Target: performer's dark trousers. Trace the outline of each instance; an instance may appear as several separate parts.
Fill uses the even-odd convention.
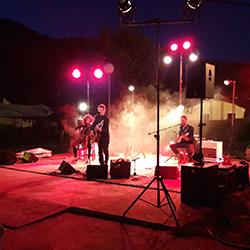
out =
[[[98,147],[99,161],[101,165],[106,164],[104,165],[108,164],[109,156],[109,149],[108,151],[109,145],[109,135],[101,135],[101,136],[98,143]]]
[[[179,152],[178,148],[186,148],[187,153],[188,153],[189,158],[190,160],[194,152],[193,145],[193,144],[186,143],[182,142],[178,142],[180,143],[171,144],[170,147],[173,152],[177,155]]]

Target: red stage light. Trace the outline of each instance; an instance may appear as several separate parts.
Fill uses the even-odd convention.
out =
[[[94,74],[93,72],[95,78],[100,79],[102,78],[104,73],[103,72],[100,68],[98,68],[94,70]]]
[[[77,79],[81,77],[81,71],[77,68],[75,68],[72,72],[73,79],[74,78],[76,78]]]
[[[189,41],[185,41],[183,44],[183,49],[188,50],[191,46],[191,42]]]
[[[174,43],[173,42],[170,46],[171,51],[174,52],[178,50],[178,44]]]

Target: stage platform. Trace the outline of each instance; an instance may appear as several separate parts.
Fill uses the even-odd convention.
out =
[[[33,163],[24,163],[19,159],[15,164],[11,165],[6,165],[3,167],[15,170],[31,172],[39,174],[54,175],[62,175],[60,171],[58,170],[61,163],[65,161],[71,165],[77,172],[77,173],[70,175],[65,176],[67,177],[79,179],[86,180],[86,176],[84,175],[86,171],[87,165],[84,160],[78,160],[76,163],[72,154],[58,154],[50,157],[40,158],[37,162]],[[141,185],[145,186],[151,179],[155,175],[156,156],[152,154],[148,154],[140,156],[136,161],[131,161],[131,177],[122,179],[111,179],[109,175],[107,180],[98,180],[112,183],[121,184]],[[180,166],[175,158],[165,161],[170,157],[162,156],[160,162],[160,167],[176,167],[178,172],[180,171]],[[170,179],[164,180],[172,191],[180,192],[180,177],[175,180]],[[110,160],[124,159],[122,154],[118,154],[115,156],[111,156]],[[96,159],[90,163],[93,165],[99,164],[98,160]],[[136,172],[136,176],[133,176],[134,172]],[[110,167],[110,163],[108,171],[109,173]]]
[[[192,249],[208,249],[204,247],[216,249],[232,249],[209,237],[205,225],[216,220],[216,214],[224,208],[203,207],[191,206],[180,202],[180,191],[181,177],[175,180],[163,180],[176,206],[176,216],[187,237],[181,238],[174,236],[173,231],[175,224],[167,205],[161,209],[150,206],[142,201],[138,201],[128,214],[127,217],[161,225],[166,225],[170,227],[170,231],[162,230],[156,231],[150,227],[142,227],[138,225],[121,223],[124,217],[123,213],[154,176],[156,156],[151,154],[140,157],[136,162],[136,172],[138,176],[133,176],[127,179],[112,179],[92,181],[87,181],[85,176],[86,164],[82,160],[74,163],[72,154],[60,154],[45,158],[40,158],[36,163],[26,163],[18,162],[12,165],[0,166],[0,222],[4,227],[4,234],[1,240],[4,249],[113,249],[181,249],[185,248]],[[66,161],[78,171],[71,175],[61,175],[58,169],[62,161]],[[156,196],[155,184],[145,193],[143,198],[155,204]],[[173,165],[178,167],[176,160],[165,162],[167,157],[161,157],[161,165]],[[122,158],[122,154],[111,157],[112,160]],[[120,224],[111,218],[121,218]],[[131,174],[133,174],[134,168],[132,163]],[[97,160],[91,163],[96,164]]]

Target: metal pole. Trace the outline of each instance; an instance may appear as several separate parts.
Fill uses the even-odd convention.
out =
[[[132,110],[133,112],[134,106],[134,92],[133,90],[131,94],[133,94],[131,96]]]
[[[158,23],[157,28],[157,44],[158,48],[157,49],[157,67],[156,74],[157,84],[156,82],[157,90],[157,132],[156,136],[157,142],[157,164],[156,168],[157,180],[157,207],[160,207],[160,202],[161,204],[160,197],[160,185],[159,178],[160,174],[159,170],[160,160],[160,131],[159,133],[160,127],[160,23]]]
[[[200,101],[200,117],[199,132],[199,137],[200,143],[199,152],[201,156],[202,154],[202,145],[203,129],[203,98],[201,98]]]
[[[199,132],[200,145],[199,146],[199,163],[202,168],[204,165],[204,160],[202,146],[203,129],[203,125],[206,125],[204,124],[203,123],[203,98],[201,98],[200,101],[200,117]]]
[[[89,94],[90,88],[90,83],[88,79],[87,80],[87,97],[88,111],[90,108],[90,92]]]
[[[230,79],[229,84],[233,84],[232,99],[232,107],[231,124],[231,135],[229,139],[227,150],[227,154],[229,154],[229,151],[234,140],[234,131],[235,115],[235,98],[236,86],[236,82],[235,80],[231,80]]]
[[[109,72],[108,77],[108,115],[110,118],[111,110],[111,75]]]
[[[236,88],[235,90],[236,86],[236,81],[231,82],[233,83],[233,87],[232,100],[232,114],[231,121],[231,125],[232,129],[234,127],[235,115],[235,94]]]
[[[181,51],[180,53],[180,64],[179,68],[180,66],[179,79],[179,105],[183,104],[182,103],[182,94],[183,78],[183,56]]]

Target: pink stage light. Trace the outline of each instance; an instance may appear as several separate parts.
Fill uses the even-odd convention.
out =
[[[102,78],[104,73],[103,72],[100,68],[98,68],[94,70],[94,74],[93,72],[95,78],[100,79]]]
[[[187,50],[190,49],[191,45],[191,42],[189,41],[185,41],[183,44],[183,49]]]
[[[170,46],[171,51],[174,52],[178,50],[178,44],[174,43],[173,42]]]
[[[73,78],[78,79],[81,77],[81,71],[77,68],[75,68],[72,72],[72,74]]]

